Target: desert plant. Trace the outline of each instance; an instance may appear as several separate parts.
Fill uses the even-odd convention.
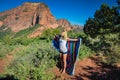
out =
[[[14,56],[15,56],[15,59],[14,60],[7,69],[7,71],[6,69],[8,75],[12,75],[15,76],[16,79],[27,80],[25,79],[34,80],[45,80],[49,79],[51,80],[54,76],[54,75],[50,73],[50,68],[54,66],[55,66],[55,56],[59,55],[58,54],[58,52],[52,49],[51,50],[51,45],[50,41],[49,43],[44,40],[39,40],[41,41],[36,41],[30,44],[26,47],[25,46],[21,46]]]

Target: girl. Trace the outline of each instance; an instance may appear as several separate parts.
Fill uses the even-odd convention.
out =
[[[66,63],[67,55],[68,51],[67,53],[68,50],[66,44],[67,44],[67,40],[73,41],[77,41],[79,39],[69,39],[67,36],[67,31],[65,27],[63,31],[61,34],[60,40],[59,41],[60,55],[61,62],[62,68],[61,72],[62,74],[65,73],[66,68],[66,64],[68,63]]]

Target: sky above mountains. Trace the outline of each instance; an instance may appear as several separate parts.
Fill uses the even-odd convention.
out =
[[[43,2],[48,5],[48,8],[49,6],[51,12],[56,19],[64,18],[71,22],[71,24],[75,24],[84,25],[86,21],[89,17],[93,17],[95,12],[95,11],[99,9],[102,3],[104,3],[110,6],[110,7],[115,6],[117,6],[116,0],[0,0],[0,12],[1,12],[12,9],[12,8],[16,8],[16,7],[21,5],[25,2]]]

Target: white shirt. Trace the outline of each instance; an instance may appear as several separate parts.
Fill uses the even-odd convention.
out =
[[[59,43],[60,42],[59,46],[60,48],[61,53],[62,52],[67,52],[67,45],[66,47],[67,41],[66,40],[60,39]]]

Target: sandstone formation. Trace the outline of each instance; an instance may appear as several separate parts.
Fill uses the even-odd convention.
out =
[[[58,26],[66,27],[68,31],[69,30],[74,29],[82,30],[83,26],[77,25],[72,25],[68,20],[64,19],[59,19],[57,20]]]
[[[3,26],[3,21],[0,21],[0,27]]]
[[[64,19],[59,19],[57,20],[58,26],[66,27],[69,31],[70,30],[72,29],[72,25],[71,24],[68,20]]]
[[[77,25],[72,25],[72,27],[78,29],[79,30],[83,30],[83,26]]]
[[[40,3],[42,4],[39,4],[37,8],[33,17],[32,25],[39,24],[43,25],[47,28],[56,28],[58,26],[55,18],[51,13],[48,7],[47,6],[47,5]]]
[[[45,27],[46,28],[50,28],[50,27],[54,28],[58,26],[55,18],[51,13],[48,7],[43,3],[33,3],[27,2],[23,4],[24,5],[18,7],[11,10],[10,10],[3,12],[0,13],[0,20],[5,23],[3,24],[9,27],[11,27],[11,28],[13,32],[17,32],[24,29],[28,28],[35,25],[35,24],[39,24]]]
[[[13,32],[18,32],[18,31],[26,29],[30,27],[34,27],[37,23],[38,24],[41,26],[38,28],[28,36],[28,37],[32,38],[30,37],[35,37],[41,35],[41,34],[44,29],[53,28],[57,28],[59,26],[66,27],[68,31],[69,30],[70,30],[77,27],[73,26],[75,25],[71,25],[71,24],[68,20],[64,19],[62,19],[56,20],[55,18],[50,11],[49,7],[46,4],[42,3],[35,3],[27,2],[25,3],[20,6],[19,6],[16,8],[2,12],[0,12],[0,27],[4,25],[8,27],[10,27]]]

